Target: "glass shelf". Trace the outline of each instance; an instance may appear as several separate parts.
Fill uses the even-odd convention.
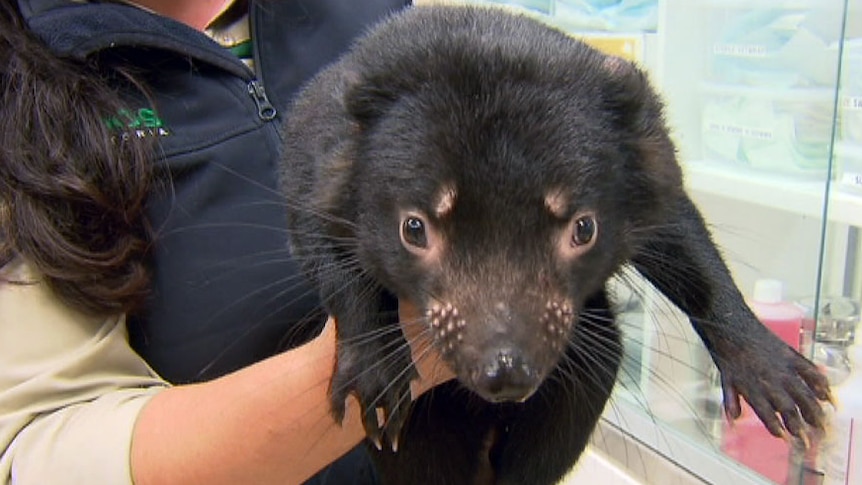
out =
[[[759,206],[791,212],[795,214],[818,218],[822,218],[824,214],[824,204],[827,195],[824,180],[802,180],[790,177],[782,177],[766,172],[742,171],[729,168],[724,163],[700,160],[685,163],[686,182],[690,190],[730,198]],[[862,227],[862,195],[840,190],[833,190],[829,195],[828,219],[832,222]]]
[[[608,28],[607,18],[583,19],[583,13],[617,4],[649,3],[548,0],[423,0],[414,3],[504,4],[543,20],[607,52],[632,60],[644,67],[666,103],[666,115],[685,170],[687,188],[704,215],[740,289],[748,296],[756,279],[768,277],[784,281],[787,301],[805,302],[808,341],[801,337],[801,351],[815,357],[817,325],[824,322],[822,302],[842,298],[862,302],[862,69],[862,0],[655,0],[655,25],[629,31]],[[658,294],[645,297],[638,312],[620,315],[626,334],[626,357],[620,383],[593,443],[651,484],[645,457],[658,456],[692,479],[675,483],[770,484],[769,475],[789,484],[821,484],[825,461],[817,447],[805,453],[777,439],[760,448],[786,448],[778,463],[753,463],[738,456],[764,450],[734,448],[716,405],[720,400],[713,364],[685,318],[675,314]],[[603,433],[622,436],[623,446],[604,446]],[[833,356],[844,351],[844,347],[834,347]]]

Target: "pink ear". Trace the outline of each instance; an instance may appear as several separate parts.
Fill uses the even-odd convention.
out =
[[[612,75],[616,76],[619,75],[624,75],[631,71],[632,67],[631,63],[619,57],[607,55],[603,62],[603,68]]]

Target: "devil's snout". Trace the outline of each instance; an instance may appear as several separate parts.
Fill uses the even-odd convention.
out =
[[[536,373],[526,361],[520,351],[511,348],[498,349],[481,362],[479,366],[471,374],[473,389],[489,402],[520,402],[526,400],[535,390],[537,386]]]

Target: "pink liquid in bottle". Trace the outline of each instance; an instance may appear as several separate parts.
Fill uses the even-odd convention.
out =
[[[790,469],[791,448],[788,443],[771,435],[749,405],[743,401],[741,416],[731,424],[724,424],[721,448],[726,454],[774,482],[781,484],[787,483]],[[804,311],[796,305],[783,299],[783,285],[780,281],[763,279],[756,282],[753,297],[749,303],[750,307],[761,322],[786,343],[795,349],[799,350]]]

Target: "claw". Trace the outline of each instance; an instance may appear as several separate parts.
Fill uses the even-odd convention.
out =
[[[730,413],[725,408],[724,416],[727,426],[731,429],[735,428],[736,424],[736,419],[738,419],[730,415]]]
[[[363,424],[367,438],[374,444],[377,449],[382,451],[383,448],[381,427],[380,427],[377,414],[375,410],[363,409]]]
[[[331,382],[333,414],[337,416],[343,412],[343,399],[349,394],[355,396],[359,402],[362,422],[367,439],[380,451],[391,449],[396,452],[399,444],[398,438],[412,403],[410,396],[410,382],[418,376],[414,367],[408,345],[399,331],[367,342],[339,346],[336,364],[336,371]],[[346,328],[345,320],[341,319],[338,323]],[[362,335],[362,332],[354,331],[350,335]],[[380,322],[381,326],[388,323]]]
[[[832,393],[832,392],[831,388],[830,388],[826,390],[826,398],[827,402],[829,402],[832,407],[837,410],[838,406],[837,401]]]
[[[807,433],[805,430],[800,430],[799,434],[799,438],[802,443],[804,448],[806,451],[810,449],[811,443]]]
[[[385,427],[388,420],[386,409],[382,407],[377,407],[379,408],[375,408],[376,426],[378,431],[382,431]]]
[[[368,436],[369,439],[374,445],[378,451],[382,451],[383,447],[382,442],[380,436],[376,436],[372,437],[373,436]]]
[[[399,445],[400,434],[405,422],[405,419],[409,411],[409,407],[405,409],[403,405],[400,405],[392,411],[388,417],[385,429],[385,433],[393,452],[397,452]]]

